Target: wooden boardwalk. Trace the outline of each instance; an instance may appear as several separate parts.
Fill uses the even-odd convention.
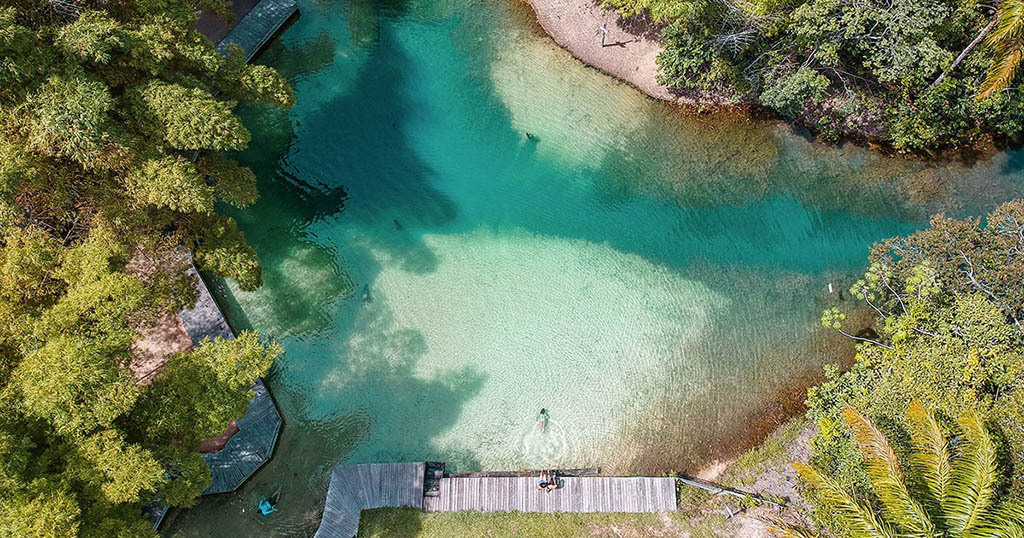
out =
[[[177,315],[194,346],[198,346],[206,337],[212,340],[218,337],[229,339],[233,339],[234,335],[221,311],[193,264],[186,272],[197,279],[197,300],[193,308],[181,310]]]
[[[388,507],[409,507],[439,512],[477,511],[484,512],[514,511],[523,512],[560,512],[593,513],[625,512],[632,513],[673,511],[677,510],[676,479],[669,477],[561,477],[562,487],[547,493],[537,489],[539,477],[535,476],[451,476],[440,478],[437,496],[424,496],[426,463],[395,463],[391,464],[370,464],[338,465],[332,471],[321,523],[313,538],[352,538],[357,535],[361,510]]]
[[[282,418],[269,392],[261,380],[257,380],[253,388],[254,396],[245,415],[236,421],[239,431],[232,436],[221,450],[202,455],[212,472],[212,481],[210,486],[201,493],[205,495],[232,491],[238,488],[264,464],[269,460],[273,453],[282,423]]]
[[[247,13],[219,44],[217,48],[222,54],[226,54],[229,45],[238,45],[245,53],[247,62],[251,60],[273,36],[298,10],[296,0],[262,0]]]
[[[239,431],[232,436],[221,450],[203,455],[212,472],[212,484],[201,493],[205,495],[234,491],[271,458],[283,420],[268,390],[261,380],[257,380],[253,387],[254,395],[244,416],[236,421]],[[198,277],[198,298],[195,307],[178,313],[183,325],[194,344],[198,345],[206,338],[222,338],[233,339],[234,335],[226,320],[201,277],[193,269],[189,270]]]
[[[439,496],[425,498],[423,508],[427,511],[451,512],[464,511],[496,512],[503,511],[534,512],[574,512],[578,513],[597,512],[651,512],[674,511],[677,505],[675,479],[666,477],[563,477],[561,488],[548,492],[538,490],[538,477],[456,477],[441,478]]]
[[[424,485],[425,463],[365,464],[338,465],[332,471],[322,519],[314,538],[351,538],[357,535],[361,510],[386,507],[403,507],[422,508],[424,500]]]

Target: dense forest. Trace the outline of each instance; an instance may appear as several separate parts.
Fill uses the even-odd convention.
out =
[[[160,375],[144,383],[132,376],[133,343],[159,320],[195,303],[195,281],[185,273],[192,252],[200,269],[235,278],[247,290],[261,285],[260,265],[232,220],[217,213],[218,204],[249,205],[257,197],[254,174],[226,156],[225,151],[245,148],[250,136],[234,112],[239,100],[283,107],[292,106],[292,90],[273,69],[247,66],[239,49],[223,58],[195,28],[198,8],[223,12],[225,6],[173,0],[71,3],[60,0],[0,0],[0,406],[0,537],[154,537],[152,525],[141,518],[140,505],[159,497],[172,506],[189,506],[210,481],[210,471],[197,451],[201,440],[216,437],[245,412],[254,380],[266,371],[281,348],[262,344],[254,333],[244,333],[235,340],[217,340],[171,357]]]
[[[1024,127],[1024,97],[1015,74],[1024,53],[1024,3],[1019,0],[979,3],[950,0],[603,0],[627,16],[648,16],[660,26],[665,49],[659,58],[661,83],[700,100],[758,103],[808,127],[825,139],[854,138],[880,144],[897,151],[918,153],[976,145],[987,140],[1016,141]]]

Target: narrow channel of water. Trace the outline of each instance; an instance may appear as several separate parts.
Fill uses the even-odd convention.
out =
[[[259,174],[262,199],[237,217],[264,264],[266,286],[253,294],[223,283],[216,291],[236,329],[253,328],[287,348],[268,380],[287,422],[275,458],[237,493],[203,499],[194,510],[174,512],[164,528],[167,536],[306,536],[318,521],[330,466],[342,462],[442,460],[458,470],[596,466],[612,473],[694,469],[745,447],[793,411],[824,363],[841,360],[850,345],[817,327],[821,310],[841,299],[826,292],[829,281],[843,290],[862,268],[872,242],[923,227],[933,211],[970,215],[1022,194],[1024,155],[1005,153],[979,163],[930,165],[887,158],[855,146],[832,147],[810,142],[785,126],[714,115],[690,118],[578,63],[537,32],[523,6],[491,0],[300,0],[302,16],[260,59],[286,74],[297,90],[298,105],[287,113],[252,108],[244,113],[254,141],[241,158]],[[281,487],[280,511],[266,519],[254,514],[257,498]],[[550,411],[551,425],[542,433],[535,420],[541,407]]]

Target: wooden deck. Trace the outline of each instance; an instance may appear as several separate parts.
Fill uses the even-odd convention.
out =
[[[496,512],[503,511],[534,512],[574,512],[578,513],[597,512],[651,512],[674,511],[677,505],[675,479],[666,477],[562,477],[562,487],[548,493],[537,489],[539,479],[535,477],[446,477],[441,480],[439,496],[425,498],[423,508],[427,511],[451,512],[464,511]]]
[[[257,380],[253,388],[255,396],[250,402],[247,413],[237,421],[239,431],[230,438],[222,450],[202,455],[212,472],[212,484],[201,493],[205,495],[232,491],[238,488],[264,464],[272,457],[282,423],[282,419],[269,392],[261,380]]]
[[[314,538],[351,538],[357,535],[361,510],[388,507],[403,507],[422,508],[424,501],[424,485],[425,463],[369,464],[338,465],[332,471],[322,519]]]
[[[409,507],[439,512],[477,511],[484,512],[514,511],[523,512],[559,512],[594,513],[624,512],[633,513],[673,511],[677,510],[676,479],[669,477],[561,477],[562,487],[547,493],[537,489],[539,477],[535,476],[450,476],[441,478],[436,496],[424,496],[426,463],[394,463],[390,464],[370,464],[338,465],[332,471],[321,523],[313,538],[352,538],[357,535],[361,510],[388,507]]]
[[[198,295],[197,300],[193,308],[181,310],[178,316],[185,331],[192,342],[193,346],[198,346],[205,338],[214,339],[218,337],[229,339],[233,339],[234,335],[216,302],[194,266],[188,269],[188,274],[196,278]]]
[[[273,36],[298,10],[296,0],[260,0],[231,30],[221,41],[217,48],[223,55],[230,45],[238,45],[245,53],[247,62],[251,60]]]

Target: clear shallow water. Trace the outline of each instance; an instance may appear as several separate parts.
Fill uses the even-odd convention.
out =
[[[840,299],[825,292],[829,281],[842,290],[863,268],[867,247],[876,240],[921,228],[930,213],[975,214],[1021,194],[1021,154],[1002,154],[979,163],[930,165],[891,159],[857,148],[813,144],[783,126],[714,115],[689,118],[577,63],[537,32],[524,8],[510,3],[466,0],[301,2],[302,16],[260,59],[285,73],[297,89],[298,105],[287,113],[254,108],[244,113],[255,140],[241,158],[260,175],[262,199],[237,217],[264,264],[266,286],[251,294],[224,283],[217,292],[236,329],[254,328],[287,348],[268,379],[287,422],[274,460],[237,493],[208,498],[168,519],[167,536],[306,536],[318,520],[330,466],[340,462],[442,460],[459,470],[597,466],[613,473],[694,469],[742,449],[792,412],[824,363],[842,360],[850,345],[817,328],[820,311]],[[265,519],[251,514],[257,498],[282,487],[281,512]],[[534,418],[543,406],[553,416],[549,430],[540,433]]]

